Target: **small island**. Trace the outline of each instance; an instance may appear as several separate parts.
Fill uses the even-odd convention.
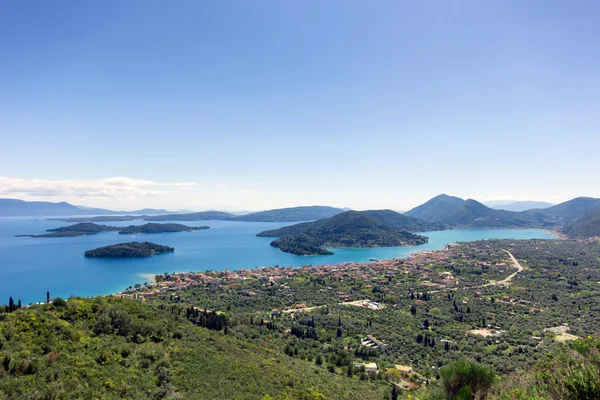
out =
[[[175,249],[171,247],[147,242],[129,242],[127,243],[123,243],[101,247],[93,250],[89,250],[84,253],[84,257],[95,258],[143,258],[152,256],[156,254],[167,253],[171,253],[175,251]]]
[[[185,232],[190,232],[196,230],[210,229],[208,226],[204,226],[192,227],[180,224],[172,223],[166,223],[162,224],[156,223],[149,223],[138,226],[133,225],[126,227],[119,227],[95,224],[96,223],[78,223],[73,225],[46,230],[51,233],[40,234],[18,235],[16,237],[31,237],[35,238],[56,237],[67,237],[93,235],[103,232],[118,231],[119,234],[143,234],[162,233]]]

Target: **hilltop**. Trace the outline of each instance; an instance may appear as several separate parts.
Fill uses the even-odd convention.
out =
[[[427,238],[404,231],[395,230],[369,217],[364,212],[352,211],[347,211],[332,217],[311,222],[298,224],[278,229],[261,232],[256,236],[269,237],[282,237],[270,244],[285,251],[295,254],[309,255],[314,254],[327,254],[322,252],[316,252],[310,248],[318,247],[322,250],[326,247],[392,247],[423,244],[427,242]]]
[[[440,223],[450,213],[454,211],[465,202],[463,199],[451,196],[445,194],[441,194],[414,208],[406,212],[404,215],[426,221],[432,223]]]

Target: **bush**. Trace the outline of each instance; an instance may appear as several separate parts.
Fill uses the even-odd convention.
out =
[[[467,359],[461,359],[440,369],[440,374],[444,391],[449,399],[464,399],[467,393],[471,393],[474,398],[485,399],[489,390],[496,379],[496,375],[492,368]]]

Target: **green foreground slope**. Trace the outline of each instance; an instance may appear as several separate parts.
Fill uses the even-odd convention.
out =
[[[241,340],[231,335],[193,325],[177,307],[146,304],[135,300],[111,298],[56,300],[53,305],[36,306],[11,313],[0,313],[0,399],[75,399],[150,399],[154,398],[185,399],[285,399],[289,398],[310,399],[383,399],[390,391],[389,386],[381,381],[371,382],[330,373],[324,368],[300,359],[289,357],[272,348],[264,341]]]

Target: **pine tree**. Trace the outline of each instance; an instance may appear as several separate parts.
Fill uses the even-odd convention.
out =
[[[46,303],[49,304],[50,302],[50,295],[49,291],[47,291],[46,298]]]

